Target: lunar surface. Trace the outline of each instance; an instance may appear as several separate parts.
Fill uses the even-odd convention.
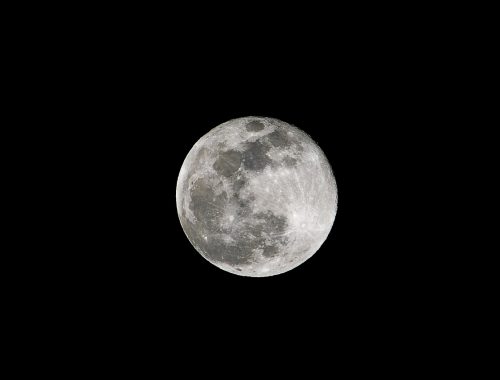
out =
[[[204,258],[221,269],[240,276],[263,277],[284,273],[300,265],[314,254],[324,242],[332,227],[337,212],[337,187],[330,164],[321,149],[306,133],[280,120],[260,117],[244,117],[223,123],[206,134],[195,144],[186,157],[179,174],[176,192],[177,211],[183,230],[194,247]]]

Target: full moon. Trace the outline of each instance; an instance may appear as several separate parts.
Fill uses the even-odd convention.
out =
[[[337,186],[331,167],[324,153],[309,135],[294,126],[276,119],[261,117],[243,117],[226,122],[211,130],[196,143],[185,158],[177,181],[176,198],[178,215],[184,232],[195,249],[208,261],[221,269],[240,276],[263,277],[284,273],[298,266],[311,257],[325,241],[333,225],[337,209]]]

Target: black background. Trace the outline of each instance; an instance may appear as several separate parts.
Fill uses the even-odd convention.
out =
[[[21,222],[10,221],[11,226],[30,225],[16,241],[20,272],[7,286],[19,306],[12,308],[23,327],[10,330],[29,338],[16,342],[59,363],[81,362],[72,369],[87,369],[94,363],[127,370],[137,362],[141,376],[148,366],[136,359],[163,364],[169,375],[178,358],[189,360],[182,373],[194,370],[223,372],[228,364],[236,364],[239,373],[262,372],[266,363],[294,370],[305,364],[309,378],[318,361],[334,371],[338,362],[348,365],[350,372],[414,361],[407,369],[421,368],[421,361],[441,361],[445,343],[460,341],[462,326],[454,327],[455,315],[442,313],[453,298],[461,300],[463,293],[447,276],[467,277],[466,272],[453,269],[457,254],[436,238],[447,227],[445,202],[452,192],[439,186],[441,176],[460,187],[464,175],[449,175],[449,167],[461,168],[446,150],[460,123],[450,123],[450,115],[464,115],[458,102],[464,88],[459,62],[464,62],[463,43],[476,40],[441,21],[467,24],[464,17],[453,17],[453,9],[439,10],[396,9],[393,5],[352,5],[352,10],[287,5],[276,10],[244,4],[242,9],[186,4],[190,9],[139,9],[138,5],[73,10],[24,7],[19,24],[7,31],[16,53],[9,56],[20,73],[5,72],[17,85],[8,98],[22,104],[15,121],[22,148],[7,161],[27,161],[26,169],[19,172],[21,202],[13,202]],[[175,202],[176,180],[184,159],[196,140],[224,121],[248,115],[274,117],[301,128],[317,141],[330,161],[338,186],[338,213],[329,237],[313,257],[292,271],[269,278],[246,278],[226,273],[207,262],[190,244],[179,223]],[[199,357],[212,359],[208,366],[199,365]],[[459,52],[446,60],[449,49]],[[452,207],[462,210],[462,199]],[[23,36],[20,44],[12,37]]]
[[[203,53],[184,56],[178,64],[170,65],[164,61],[172,58],[161,55],[158,62],[152,56],[147,64],[132,62],[141,66],[110,67],[107,73],[98,75],[99,85],[89,94],[87,122],[81,129],[91,141],[85,156],[96,171],[92,172],[91,199],[96,209],[87,228],[92,244],[82,257],[98,285],[90,287],[104,306],[118,302],[118,307],[128,305],[179,318],[203,316],[204,324],[227,328],[228,324],[248,324],[254,318],[262,323],[286,319],[290,324],[301,324],[302,319],[329,318],[341,314],[346,320],[361,318],[379,308],[393,307],[404,300],[409,269],[409,246],[399,246],[401,225],[395,211],[406,206],[400,201],[406,162],[401,162],[397,152],[405,150],[406,132],[402,128],[411,128],[412,119],[407,113],[408,101],[399,88],[406,79],[394,79],[399,74],[389,63],[377,64],[369,57],[325,52],[318,56],[295,50],[293,55],[279,49],[265,52],[243,49],[238,52]],[[175,195],[177,177],[184,158],[197,140],[211,129],[229,119],[250,115],[274,117],[298,126],[318,142],[330,161],[338,184],[339,197],[338,214],[330,235],[320,250],[308,261],[294,270],[279,276],[267,278],[245,278],[226,273],[207,262],[195,251],[182,231],[176,212]],[[402,117],[407,121],[404,127],[400,125]]]
[[[211,342],[221,338],[257,340],[261,337],[312,336],[327,339],[378,335],[419,317],[418,305],[424,299],[433,261],[408,233],[428,233],[418,218],[411,217],[419,206],[416,158],[412,153],[431,132],[424,116],[437,106],[428,86],[428,70],[437,66],[417,52],[420,46],[413,32],[395,33],[402,27],[372,29],[373,24],[323,21],[304,29],[285,18],[270,31],[253,24],[246,33],[232,34],[242,23],[211,25],[194,31],[167,26],[163,23],[141,23],[137,26],[101,28],[96,34],[73,34],[65,41],[60,60],[50,63],[58,78],[54,107],[60,109],[54,141],[60,141],[68,161],[54,157],[65,173],[60,195],[68,199],[62,220],[61,254],[55,255],[52,264],[58,280],[48,279],[62,296],[66,314],[85,321],[80,328],[92,335],[95,324],[114,340],[132,339],[130,335],[155,334],[164,339],[178,330],[198,337],[208,335]],[[267,278],[248,278],[226,273],[206,261],[189,243],[178,220],[175,199],[177,177],[184,159],[195,142],[213,128],[229,119],[251,115],[277,118],[299,127],[317,141],[331,163],[338,186],[338,213],[329,237],[314,257],[290,272]]]

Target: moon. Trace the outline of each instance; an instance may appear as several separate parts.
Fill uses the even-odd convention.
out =
[[[195,249],[208,261],[221,269],[240,276],[263,277],[281,274],[298,266],[314,255],[326,239],[333,225],[337,210],[337,185],[330,165],[324,153],[309,135],[294,126],[276,119],[264,117],[244,117],[228,121],[218,126],[199,139],[185,158],[178,177],[176,192],[177,211],[184,232]]]

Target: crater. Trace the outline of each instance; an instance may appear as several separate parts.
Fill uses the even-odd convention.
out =
[[[225,177],[229,177],[233,175],[239,168],[241,164],[242,156],[240,152],[233,150],[229,150],[220,153],[217,159],[213,165],[214,170],[219,174]]]
[[[264,129],[264,125],[262,122],[254,120],[247,123],[246,126],[247,131],[251,132],[255,132],[260,131]]]

